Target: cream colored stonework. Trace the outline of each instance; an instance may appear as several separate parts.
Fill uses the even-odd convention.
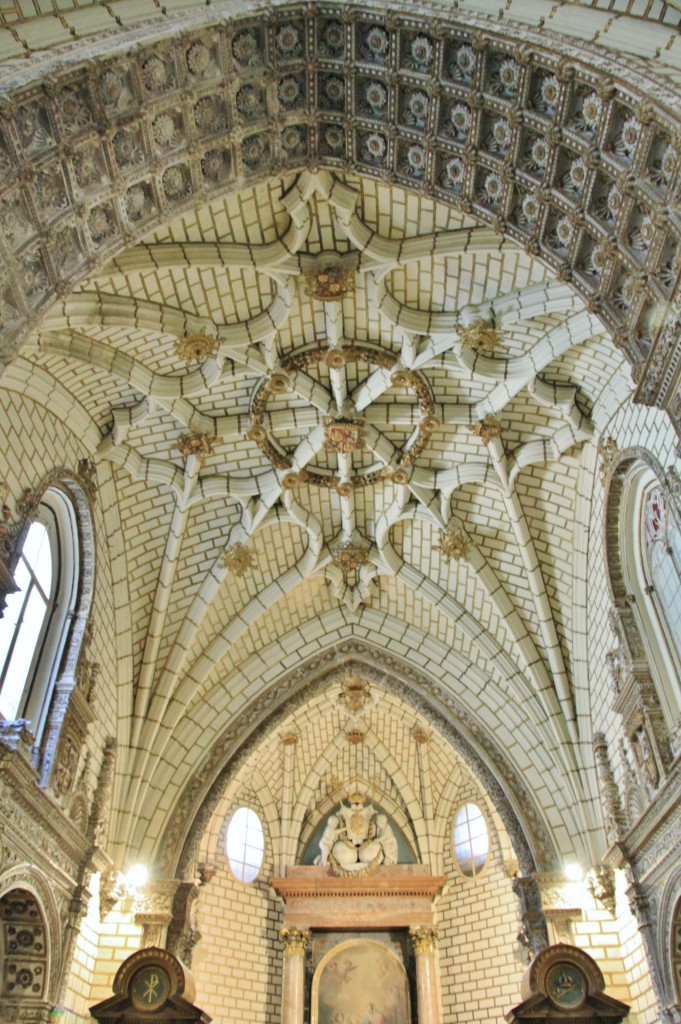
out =
[[[529,955],[548,941],[573,941],[597,960],[609,994],[632,1005],[630,1024],[680,1024],[681,998],[669,943],[679,924],[681,787],[679,716],[663,704],[631,582],[627,492],[635,467],[655,477],[678,513],[679,365],[679,15],[676,2],[486,3],[339,7],[113,0],[105,5],[15,0],[0,4],[0,467],[3,560],[25,524],[28,492],[60,479],[79,488],[92,521],[90,630],[77,665],[97,685],[80,702],[72,778],[58,788],[42,736],[33,752],[30,726],[0,726],[0,900],[18,889],[34,894],[51,947],[51,975],[35,1008],[0,991],[0,1016],[45,1021],[55,1007],[69,1024],[87,1021],[89,1006],[109,996],[118,965],[144,942],[159,942],[192,964],[199,1004],[220,1024],[281,1020],[284,909],[268,880],[307,860],[321,826],[357,786],[399,829],[417,862],[447,881],[431,912],[438,930],[436,1004],[444,1024],[493,1024],[516,1002]],[[252,808],[264,823],[264,861],[252,886],[235,879],[224,851],[229,818],[240,805]],[[466,801],[480,805],[490,830],[489,860],[477,879],[462,875],[452,847],[453,819]],[[637,715],[659,745],[660,779],[647,790],[629,741]],[[312,294],[328,268],[347,290],[336,302]],[[147,888],[132,889],[125,874],[137,862],[150,867]],[[592,874],[568,884],[562,868],[575,860]]]

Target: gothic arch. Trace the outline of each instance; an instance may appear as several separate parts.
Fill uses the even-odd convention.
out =
[[[607,468],[607,475],[605,479],[603,538],[607,569],[606,575],[609,594],[612,605],[617,608],[627,603],[629,596],[628,589],[625,585],[625,570],[621,547],[621,520],[625,481],[637,464],[649,468],[669,495],[671,501],[676,504],[669,487],[666,473],[657,459],[646,449],[639,447],[631,447],[616,453]]]
[[[540,31],[509,24],[496,33],[483,16],[471,11],[465,23],[441,17],[427,30],[410,16],[410,5],[397,3],[387,18],[353,3],[338,17],[315,5],[219,20],[212,11],[192,17],[182,35],[156,25],[145,33],[94,41],[65,54],[48,55],[15,77],[8,92],[0,155],[2,165],[19,164],[27,172],[18,187],[3,173],[10,226],[0,257],[9,274],[1,298],[5,358],[9,357],[54,301],[149,231],[197,202],[287,170],[311,165],[357,171],[413,187],[466,211],[532,252],[579,293],[625,350],[640,381],[664,311],[673,297],[677,271],[677,227],[667,212],[678,178],[675,101],[662,78],[644,77],[598,48],[553,37],[549,50]],[[671,322],[638,397],[667,403],[677,359]],[[368,107],[364,92],[368,78],[387,83],[386,110]],[[261,114],[237,102],[242,90],[251,90],[254,73],[263,86]],[[42,89],[39,78],[50,71],[50,88]],[[123,52],[134,38],[141,45]]]
[[[291,693],[285,676],[274,687],[287,695],[285,704],[268,713],[256,728],[252,728],[253,709],[248,709],[233,721],[228,731],[186,786],[156,846],[156,863],[159,871],[182,878],[189,871],[214,813],[230,780],[234,778],[263,737],[279,727],[291,712],[323,691],[336,673],[355,662],[370,682],[408,701],[451,745],[476,776],[497,811],[510,838],[523,873],[555,869],[558,861],[551,839],[532,798],[491,738],[485,735],[450,698],[447,713],[429,692],[432,687],[426,676],[396,658],[357,642],[330,651],[294,671],[294,677],[302,680]]]

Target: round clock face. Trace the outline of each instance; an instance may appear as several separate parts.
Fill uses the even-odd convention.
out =
[[[585,1000],[587,993],[586,978],[581,969],[574,964],[564,963],[558,963],[550,968],[546,976],[546,990],[549,997],[559,1008],[572,1009],[580,1006]]]
[[[135,1009],[151,1011],[158,1009],[167,999],[170,987],[170,980],[168,974],[162,967],[155,965],[147,965],[139,970],[134,976],[130,986],[130,995]]]

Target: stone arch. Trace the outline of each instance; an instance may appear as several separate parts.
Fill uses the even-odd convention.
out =
[[[656,925],[658,946],[661,954],[659,958],[661,978],[661,991],[667,1007],[681,1006],[681,871],[677,870],[669,877],[661,895]]]
[[[43,1006],[49,1008],[57,1001],[60,987],[62,950],[60,938],[61,932],[58,909],[47,880],[38,869],[28,864],[20,864],[0,875],[0,922],[3,959],[8,966],[4,979],[10,977],[10,957],[15,957],[16,973],[24,968],[33,978],[17,979],[11,991],[7,991],[4,982],[0,1002],[16,1007],[21,1020],[20,1006],[31,1007]],[[18,931],[27,931],[27,936],[20,936]]]
[[[26,534],[46,493],[50,490],[62,490],[73,506],[76,514],[77,534],[79,549],[79,583],[76,604],[62,661],[64,669],[74,674],[92,604],[95,584],[95,539],[93,517],[93,504],[96,492],[93,464],[86,459],[81,459],[77,473],[63,466],[52,470],[40,480],[36,487],[26,490],[17,503],[18,518],[3,540],[4,557],[8,569],[13,572]]]
[[[603,531],[603,540],[606,557],[608,591],[612,605],[618,607],[626,603],[629,596],[625,581],[625,572],[620,541],[621,520],[625,481],[632,470],[638,464],[648,467],[655,475],[672,500],[667,480],[667,475],[658,460],[648,451],[641,447],[631,447],[616,453],[607,469],[605,484]]]
[[[645,644],[641,625],[635,610],[635,596],[629,592],[625,559],[622,548],[622,528],[626,499],[627,482],[637,466],[647,468],[656,476],[666,501],[678,511],[678,489],[674,471],[665,472],[657,459],[642,447],[632,447],[619,452],[606,453],[603,537],[606,565],[606,579],[611,603],[610,622],[616,641],[616,646],[609,656],[615,694],[613,708],[621,717],[631,759],[625,782],[625,804],[630,826],[640,817],[652,796],[663,782],[672,763],[671,736]]]
[[[93,695],[98,667],[89,659],[88,652],[92,637],[91,613],[96,582],[94,518],[93,513],[96,491],[95,465],[86,458],[80,460],[76,473],[65,467],[57,467],[44,476],[34,488],[26,490],[17,503],[18,517],[7,537],[6,564],[9,573],[13,573],[24,540],[41,504],[50,493],[62,494],[74,512],[75,536],[78,581],[75,600],[70,617],[63,627],[66,633],[63,647],[54,668],[56,674],[53,693],[47,695],[50,702],[44,727],[39,738],[40,785],[47,786],[55,759],[58,755],[65,721],[71,717],[73,749],[79,751],[88,725],[92,717],[88,709]],[[82,699],[71,697],[76,686],[80,689]],[[67,791],[61,795],[68,796],[73,782],[73,777]]]
[[[408,839],[416,856],[423,857],[426,846],[426,839],[420,802],[411,784],[395,759],[370,729],[365,735],[364,742],[385,770],[398,786],[404,802],[404,809],[399,807],[387,794],[381,794],[380,802],[386,811],[393,817]],[[338,803],[337,794],[317,805],[315,812],[309,820],[305,820],[306,799],[314,793],[322,777],[322,772],[328,763],[328,751],[340,749],[342,739],[338,736],[333,744],[327,749],[302,782],[292,814],[293,834],[298,836],[297,853],[301,853],[320,820]],[[357,779],[358,784],[365,781]]]
[[[350,3],[336,19],[312,5],[219,18],[214,11],[191,15],[182,34],[158,25],[109,40],[95,39],[70,52],[54,51],[14,78],[8,93],[0,147],[0,162],[21,165],[27,172],[18,187],[3,174],[10,225],[4,257],[8,284],[2,289],[3,351],[7,359],[52,303],[134,241],[183,210],[241,185],[304,166],[352,169],[418,189],[475,216],[531,252],[580,293],[636,366],[639,379],[675,287],[678,237],[667,208],[676,186],[678,120],[672,91],[660,76],[643,75],[604,50],[552,36],[550,49],[540,31],[510,23],[493,32],[484,16],[471,11],[464,22],[442,17],[427,27],[409,17],[412,6],[398,0],[388,16]],[[677,359],[671,325],[657,346],[655,366],[638,390],[643,401],[668,399]],[[390,116],[363,108],[361,75],[387,81],[391,91]],[[241,89],[252,88],[255,74],[264,90],[262,112],[253,118],[237,100]],[[455,91],[465,107],[462,132],[449,120]],[[420,88],[433,97],[424,110],[411,98]],[[294,25],[283,50],[276,28]],[[50,72],[50,88],[43,89],[39,78]],[[426,44],[414,50],[416,36]]]
[[[264,736],[282,724],[291,712],[324,690],[332,675],[354,661],[360,663],[362,672],[368,679],[412,704],[426,720],[444,736],[479,780],[499,814],[512,843],[522,871],[528,874],[538,869],[551,870],[558,866],[557,854],[534,801],[491,738],[483,734],[451,697],[444,709],[428,692],[432,686],[426,677],[394,656],[388,656],[356,641],[327,652],[293,672],[298,684],[291,693],[286,676],[279,680],[276,688],[287,695],[286,704],[270,712],[256,728],[252,728],[252,709],[238,717],[185,788],[157,844],[156,863],[159,871],[183,877],[191,868],[203,836],[226,787]]]

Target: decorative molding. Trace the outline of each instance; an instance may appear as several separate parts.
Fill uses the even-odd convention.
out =
[[[294,928],[282,928],[278,934],[282,943],[285,957],[294,956],[303,957],[310,943],[311,935],[309,930],[302,930]]]
[[[542,893],[535,875],[516,876],[512,881],[512,888],[520,903],[520,913],[522,927],[517,939],[526,949],[530,955],[535,955],[549,945],[547,926],[543,908]]]
[[[229,726],[181,794],[157,846],[156,862],[161,871],[183,876],[190,871],[200,839],[229,780],[239,769],[263,736],[311,698],[333,683],[339,672],[356,671],[366,677],[373,689],[386,689],[409,701],[429,724],[447,740],[479,779],[501,817],[523,871],[531,873],[539,866],[548,870],[557,864],[556,855],[548,833],[529,793],[518,775],[483,727],[464,710],[450,691],[398,658],[359,642],[354,641],[332,649],[294,669],[264,691]],[[522,807],[522,824],[516,810]]]
[[[438,948],[438,932],[437,928],[428,928],[421,926],[409,928],[409,939],[416,956],[436,953]]]

